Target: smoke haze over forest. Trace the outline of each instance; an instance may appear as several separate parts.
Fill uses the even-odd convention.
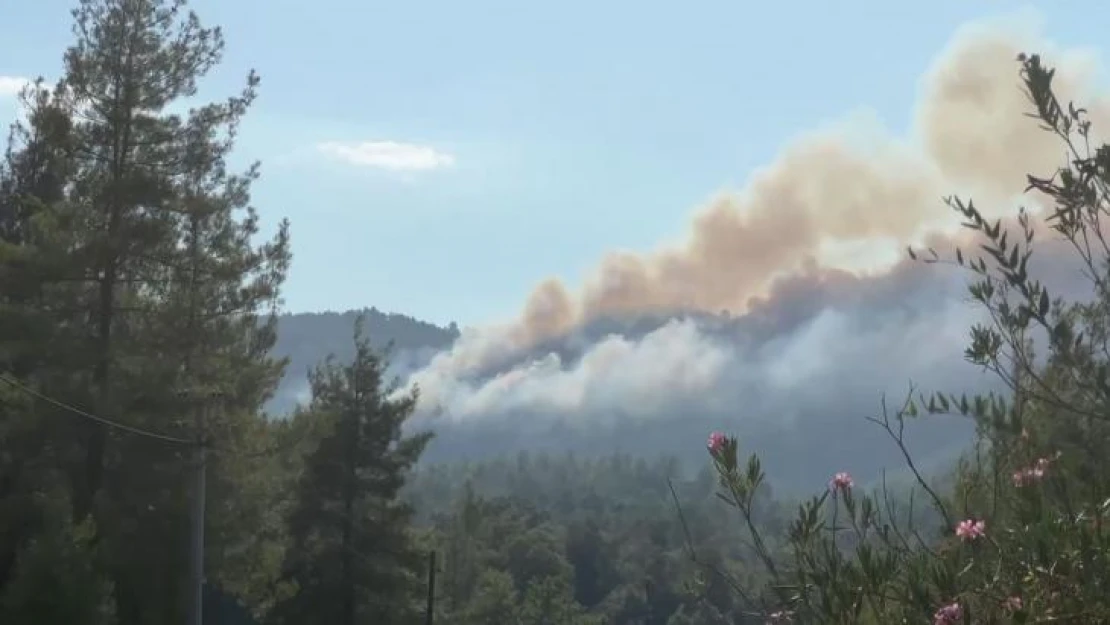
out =
[[[1015,57],[1025,48],[1045,49],[1045,42],[1002,25],[982,25],[959,32],[922,81],[912,135],[897,138],[858,118],[797,139],[738,191],[723,193],[697,212],[680,242],[647,254],[616,251],[605,258],[576,292],[552,279],[538,285],[519,318],[501,326],[467,330],[453,347],[410,378],[420,386],[425,407],[453,420],[484,419],[520,412],[602,424],[613,414],[652,420],[690,411],[737,419],[785,421],[818,417],[821,405],[875,405],[878,388],[897,393],[911,379],[928,387],[975,386],[977,373],[959,361],[967,328],[977,312],[965,302],[967,275],[949,267],[927,267],[904,258],[904,246],[926,241],[943,252],[962,242],[951,226],[958,217],[941,200],[952,193],[971,196],[992,214],[1012,215],[1019,202],[1036,211],[1035,197],[1022,195],[1026,172],[1051,173],[1060,157],[1052,136],[1021,115],[1031,106],[1017,82]],[[694,320],[674,319],[638,336],[590,332],[598,320],[728,310],[736,319],[715,332]],[[1096,120],[1107,119],[1106,99],[1089,100],[1090,59],[1072,51],[1057,52],[1065,93],[1086,96]],[[1041,261],[1040,271],[1069,271]],[[553,340],[566,350],[548,350]]]
[[[542,441],[555,446],[612,448],[614,440],[642,441],[649,446],[690,446],[711,427],[729,428],[776,446],[796,435],[802,447],[833,447],[839,457],[849,448],[875,452],[884,439],[863,417],[876,414],[884,392],[896,404],[912,383],[923,390],[971,391],[989,388],[994,380],[962,360],[968,329],[979,313],[967,299],[968,274],[946,264],[929,266],[906,258],[905,246],[932,246],[943,254],[957,246],[973,250],[945,196],[971,197],[987,214],[1009,219],[1020,205],[1038,212],[1037,196],[1024,193],[1027,172],[1049,175],[1061,160],[1055,139],[1023,115],[1031,106],[1018,81],[1016,56],[1025,49],[1042,50],[1058,68],[1061,93],[1086,103],[1096,124],[1110,118],[1110,101],[1093,87],[1098,63],[1084,51],[1056,49],[1021,19],[971,25],[958,32],[921,80],[910,133],[895,136],[868,115],[849,115],[844,121],[801,134],[737,190],[721,192],[693,214],[683,235],[649,253],[614,250],[575,288],[552,278],[538,283],[515,320],[465,329],[448,350],[399,350],[396,371],[422,392],[415,426],[440,430],[431,454],[481,454],[491,445],[505,451]],[[1076,266],[1066,264],[1052,233],[1043,232],[1031,270],[1064,287],[1063,295],[1083,297],[1085,284]],[[971,425],[941,418],[918,437],[925,453],[960,447]]]
[[[13,120],[0,172],[0,623],[329,625],[747,625],[1110,621],[1108,509],[1110,418],[1110,89],[1097,52],[1047,40],[1036,9],[983,20],[997,8],[949,1],[884,8],[870,3],[549,4],[269,3],[265,9],[226,0],[46,0],[0,9],[0,114]],[[1101,41],[1099,5],[1044,6],[1061,41]]]

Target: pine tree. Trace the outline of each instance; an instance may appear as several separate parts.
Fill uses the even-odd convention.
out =
[[[395,389],[384,380],[385,362],[363,335],[361,318],[355,329],[356,354],[350,366],[340,367],[331,358],[310,375],[312,389],[311,414],[329,423],[330,431],[308,458],[297,492],[297,499],[288,522],[292,541],[287,553],[286,571],[297,587],[296,594],[277,608],[280,623],[326,622],[344,625],[369,622],[402,624],[413,620],[419,595],[423,556],[415,550],[409,527],[411,509],[398,498],[408,469],[415,463],[432,435],[425,433],[405,436],[401,428],[415,407],[416,392],[394,396]]]
[[[184,133],[179,116],[164,113],[165,106],[195,93],[197,80],[218,61],[222,45],[218,30],[203,29],[195,15],[181,16],[182,0],[82,0],[73,12],[76,41],[65,54],[65,70],[59,97],[66,98],[74,124],[73,154],[76,166],[64,206],[75,237],[70,246],[84,291],[87,323],[75,366],[90,373],[87,380],[75,380],[77,387],[91,389],[86,402],[99,414],[125,415],[132,410],[127,391],[144,373],[132,365],[144,347],[134,328],[149,311],[150,290],[161,277],[153,268],[175,247],[177,219],[170,209],[175,199],[175,182],[183,172],[180,149]],[[80,438],[84,459],[75,470],[75,515],[79,520],[92,512],[104,479],[105,461],[109,453],[109,432],[90,422]]]
[[[259,236],[259,216],[250,202],[251,184],[260,177],[258,162],[239,173],[230,172],[227,160],[234,146],[240,121],[253,103],[259,79],[252,71],[240,95],[192,110],[180,126],[175,156],[179,172],[165,210],[174,218],[176,242],[148,270],[158,278],[149,285],[152,307],[140,330],[147,348],[143,363],[144,378],[162,381],[131,394],[143,400],[150,411],[179,416],[219,453],[209,454],[208,497],[206,544],[207,578],[238,595],[257,600],[266,587],[255,578],[266,572],[265,553],[271,550],[270,538],[281,519],[270,515],[271,483],[257,478],[262,467],[256,457],[264,451],[254,442],[265,425],[261,407],[276,387],[286,364],[269,356],[276,338],[277,299],[290,262],[288,223],[282,222],[273,238],[257,246],[252,242]],[[206,413],[203,425],[195,421],[196,415]],[[127,476],[118,476],[117,483],[126,483]]]
[[[179,438],[202,437],[229,453],[215,456],[210,476],[210,551],[214,556],[208,576],[242,591],[256,571],[244,571],[242,561],[256,556],[257,541],[244,526],[257,522],[268,506],[262,491],[249,498],[232,496],[253,478],[242,453],[249,433],[264,426],[257,411],[280,377],[282,366],[267,355],[274,339],[274,308],[289,261],[287,224],[282,223],[272,241],[255,247],[259,219],[249,204],[249,187],[258,174],[257,164],[241,174],[230,173],[226,162],[239,122],[253,99],[258,80],[252,72],[243,94],[181,115],[166,108],[196,93],[196,81],[219,62],[224,44],[219,28],[204,28],[181,0],[81,0],[73,13],[76,42],[66,51],[63,77],[51,93],[37,86],[27,98],[31,113],[26,124],[17,128],[0,182],[0,314],[7,323],[0,331],[0,364],[51,396],[127,424]],[[70,476],[75,527],[93,517],[104,565],[111,569],[118,617],[123,624],[178,622],[183,611],[189,450],[184,446],[113,432],[96,423],[36,404],[37,419],[50,418],[50,448]],[[202,432],[196,430],[189,404],[198,389],[223,391],[227,409]],[[0,566],[9,549],[0,543]]]
[[[27,87],[20,96],[29,123],[13,126],[0,168],[0,375],[17,383],[37,387],[43,364],[59,358],[65,328],[51,312],[65,305],[56,295],[56,286],[65,284],[63,266],[64,249],[57,246],[60,231],[52,220],[51,207],[63,198],[70,165],[69,142],[72,126],[68,114],[41,81]],[[5,383],[0,390],[0,590],[0,621],[41,618],[42,598],[35,595],[59,594],[49,586],[61,583],[62,571],[50,572],[51,568],[82,566],[95,575],[91,563],[51,563],[44,555],[43,545],[63,544],[72,537],[53,535],[59,528],[71,528],[67,518],[59,515],[55,499],[69,500],[64,487],[65,473],[59,470],[67,458],[66,449],[58,447],[51,423],[27,394]],[[82,621],[96,622],[96,597],[83,605],[58,606],[61,611],[72,615],[83,614]]]

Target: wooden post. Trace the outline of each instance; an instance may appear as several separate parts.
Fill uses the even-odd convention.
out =
[[[204,555],[205,542],[206,466],[206,450],[205,431],[209,407],[207,401],[202,401],[196,412],[197,439],[194,458],[194,479],[192,495],[190,549],[190,583],[192,596],[190,601],[188,625],[202,625],[203,621]]]
[[[426,614],[425,625],[433,625],[434,617],[435,584],[436,566],[436,553],[433,549],[429,554],[428,563],[428,574],[427,593]]]

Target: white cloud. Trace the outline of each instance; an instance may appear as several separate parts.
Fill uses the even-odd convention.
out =
[[[31,81],[26,78],[14,76],[8,76],[0,75],[0,97],[9,97],[17,95],[24,86]]]
[[[375,168],[395,172],[409,172],[428,171],[450,167],[456,160],[452,155],[438,150],[430,146],[388,141],[342,142],[331,141],[318,144],[317,149],[324,154],[357,166]]]

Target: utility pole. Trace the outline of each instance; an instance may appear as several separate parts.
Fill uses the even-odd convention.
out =
[[[428,575],[427,594],[426,613],[426,617],[425,621],[426,625],[433,625],[434,617],[435,582],[436,570],[436,553],[433,549],[429,554],[428,563],[429,568]]]
[[[192,490],[190,550],[190,582],[191,598],[188,605],[188,618],[187,625],[204,625],[203,604],[205,577],[205,558],[206,482],[206,454],[208,442],[207,430],[210,413],[215,404],[222,401],[223,394],[218,391],[205,391],[199,394],[190,393],[194,398],[196,437],[193,462],[194,480]]]
[[[203,625],[204,568],[206,483],[206,443],[205,436],[209,405],[207,398],[202,398],[195,410],[197,437],[193,461],[194,481],[192,491],[190,552],[190,585],[192,597],[189,606],[189,616],[188,625]]]

